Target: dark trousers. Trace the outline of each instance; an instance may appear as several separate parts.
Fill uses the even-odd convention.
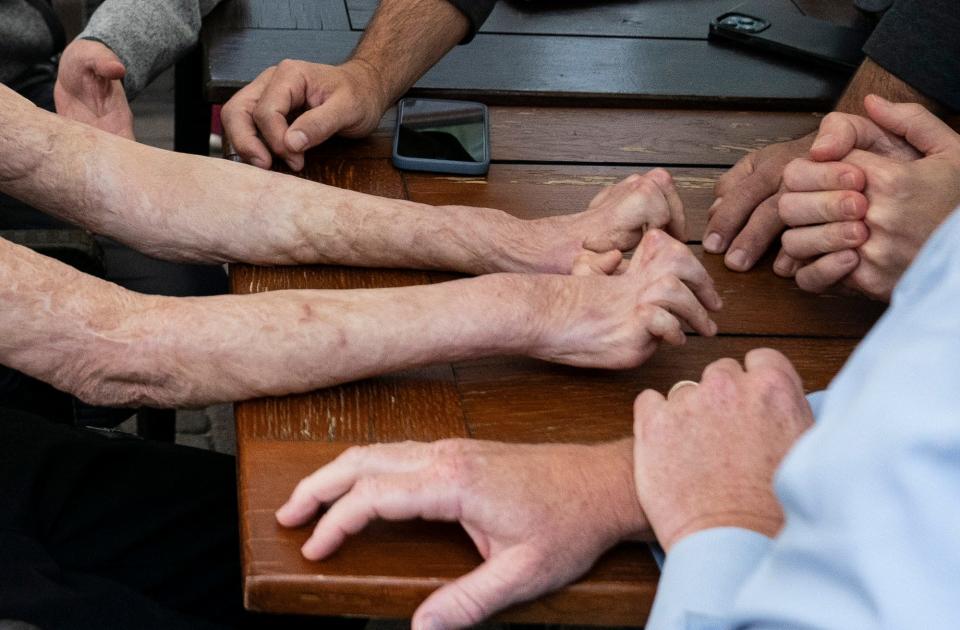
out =
[[[195,449],[128,438],[112,438],[93,431],[58,425],[24,413],[1,411],[0,416],[0,619],[22,620],[44,629],[123,628],[158,629],[234,627],[245,623],[241,600],[234,461],[231,457]]]

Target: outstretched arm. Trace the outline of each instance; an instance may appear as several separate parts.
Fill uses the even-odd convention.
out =
[[[433,206],[365,195],[221,160],[178,154],[140,145],[43,112],[11,91],[0,86],[0,184],[4,191],[42,210],[162,259],[214,263],[240,261],[263,265],[316,263],[448,269],[469,273],[498,271],[570,273],[575,257],[585,251],[627,250],[635,246],[646,226],[667,226],[674,235],[683,236],[683,211],[668,174],[662,170],[632,177],[601,194],[586,213],[525,222],[498,210]]]
[[[673,344],[684,343],[681,321],[708,336],[717,330],[707,310],[719,309],[720,299],[704,269],[686,247],[655,229],[646,235],[629,268],[622,275],[598,277],[519,274],[497,274],[428,286],[350,291],[280,291],[247,296],[173,298],[139,295],[0,239],[0,329],[0,362],[94,403],[116,405],[192,406],[263,396],[302,392],[354,379],[430,363],[505,354],[524,355],[572,365],[613,368],[632,367],[648,359],[662,339]],[[619,253],[610,251],[601,262],[608,273],[619,264]]]

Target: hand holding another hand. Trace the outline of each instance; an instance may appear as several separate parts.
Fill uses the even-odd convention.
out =
[[[134,139],[133,118],[122,83],[125,72],[124,64],[110,48],[96,41],[77,39],[67,46],[61,57],[54,92],[54,97],[57,113],[65,117],[129,139]]]
[[[708,211],[708,224],[703,239],[704,250],[714,254],[725,253],[726,266],[735,271],[746,271],[752,268],[781,232],[784,226],[777,213],[778,202],[782,192],[782,174],[786,165],[795,159],[806,155],[814,137],[814,133],[794,140],[770,145],[746,155],[718,180],[714,190],[716,199]]]
[[[811,157],[822,161],[798,160],[789,165],[783,178],[791,192],[780,198],[780,216],[792,228],[783,235],[784,255],[774,265],[780,275],[795,275],[800,288],[818,293],[840,284],[870,297],[888,302],[894,287],[931,233],[960,202],[960,137],[938,118],[917,104],[893,104],[877,97],[868,97],[865,104],[871,119],[833,113],[825,119]]]
[[[329,506],[302,549],[305,558],[318,561],[328,556],[374,519],[396,520],[423,519],[460,522],[485,560],[477,569],[437,590],[419,606],[411,623],[416,630],[436,630],[471,626],[511,604],[525,601],[561,587],[583,575],[606,549],[623,539],[647,532],[645,521],[633,491],[629,441],[589,446],[557,444],[516,445],[470,440],[445,440],[431,444],[410,442],[350,448],[333,462],[301,481],[285,505],[277,511],[277,520],[286,527],[304,526],[322,507]]]
[[[648,520],[662,546],[669,551],[680,539],[701,530],[717,527],[745,527],[773,537],[782,526],[783,514],[772,485],[775,471],[793,444],[812,424],[812,412],[806,400],[799,375],[784,355],[769,349],[757,349],[746,354],[745,369],[734,359],[722,359],[707,366],[698,385],[683,386],[665,397],[653,390],[644,391],[636,400],[634,408],[635,424],[634,454],[636,491]]]
[[[555,289],[539,312],[543,314],[540,334],[531,347],[530,356],[554,362],[583,367],[622,369],[640,365],[654,353],[662,340],[675,346],[685,343],[684,323],[703,336],[716,335],[717,327],[710,314],[722,308],[722,301],[704,267],[687,246],[659,230],[650,230],[644,236],[624,273],[615,275],[623,260],[619,249],[601,254],[586,252],[575,262],[572,278],[555,278]]]
[[[368,63],[355,59],[338,66],[332,66],[293,60],[285,60],[261,73],[254,81],[239,91],[227,102],[222,111],[222,121],[227,135],[238,154],[247,162],[261,168],[270,168],[273,154],[283,159],[292,170],[299,171],[303,168],[305,152],[337,134],[352,138],[363,137],[375,129],[389,103],[377,71]],[[291,116],[296,116],[292,123],[288,122]]]

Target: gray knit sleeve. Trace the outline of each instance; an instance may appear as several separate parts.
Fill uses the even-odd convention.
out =
[[[88,24],[78,37],[98,41],[112,49],[126,66],[124,85],[128,98],[132,98],[162,71],[172,65],[198,41],[202,17],[208,14],[221,0],[105,0],[91,17]]]

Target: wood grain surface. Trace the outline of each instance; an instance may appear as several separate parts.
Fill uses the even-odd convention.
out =
[[[850,75],[738,48],[712,44],[707,40],[570,36],[566,35],[526,36],[481,33],[468,45],[455,48],[417,82],[410,94],[478,99],[490,103],[620,103],[634,105],[680,100],[694,106],[710,103],[718,106],[787,107],[802,109],[828,109],[840,95]],[[354,31],[247,28],[233,30],[212,27],[204,30],[206,95],[212,102],[224,102],[268,67],[288,58],[326,64],[339,64],[346,60],[360,39],[360,33]]]
[[[883,308],[863,299],[809,295],[771,273],[769,257],[749,274],[727,271],[720,257],[705,254],[699,244],[716,177],[746,152],[769,143],[801,135],[814,128],[820,118],[810,113],[504,106],[491,108],[494,164],[486,178],[468,178],[396,171],[389,162],[390,116],[371,139],[349,143],[336,140],[309,154],[303,178],[379,195],[438,205],[495,206],[526,220],[580,211],[601,188],[637,170],[665,164],[673,172],[689,218],[689,242],[716,282],[726,305],[717,318],[722,334],[713,340],[691,335],[683,347],[664,347],[641,368],[619,372],[575,369],[517,357],[505,357],[423,367],[296,396],[250,401],[236,406],[245,603],[249,608],[267,612],[407,618],[430,591],[474,567],[481,560],[457,524],[376,523],[324,562],[310,563],[298,554],[309,529],[283,530],[272,515],[301,477],[323,464],[351,443],[467,437],[516,442],[596,442],[630,435],[632,399],[646,387],[665,391],[677,380],[697,377],[708,363],[726,355],[740,359],[755,347],[775,347],[793,360],[809,391],[826,387]],[[658,571],[642,545],[621,545],[605,556],[585,578],[560,592],[507,611],[500,617],[510,621],[628,626],[643,625],[655,596]],[[459,275],[430,271],[330,267],[262,268],[233,264],[230,275],[232,291],[239,294],[294,288],[338,290],[455,281]]]
[[[822,114],[802,112],[758,112],[754,111],[643,109],[585,107],[515,107],[493,106],[490,110],[491,159],[496,163],[513,162],[655,166],[664,165],[706,167],[728,167],[751,151],[773,143],[796,138],[808,134],[819,126]],[[391,157],[395,110],[389,110],[376,130],[367,138],[357,141],[334,139],[310,153],[313,161]]]

